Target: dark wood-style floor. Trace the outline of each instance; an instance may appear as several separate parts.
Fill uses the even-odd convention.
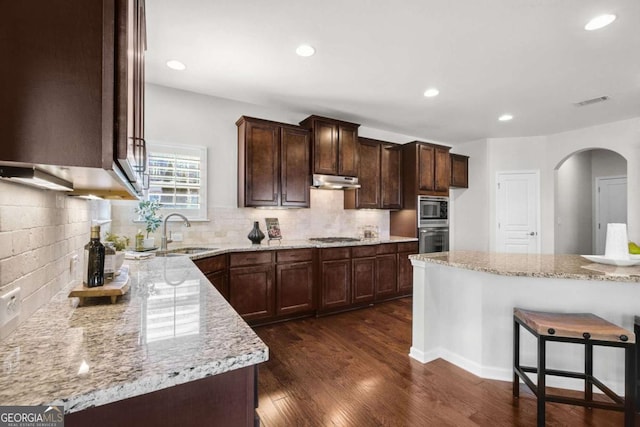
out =
[[[321,318],[311,318],[256,328],[256,332],[270,348],[270,361],[260,366],[258,411],[263,427],[299,426],[536,426],[535,397],[521,384],[521,398],[514,403],[510,382],[484,380],[440,359],[424,365],[410,358],[408,354],[411,343],[411,298],[405,298],[365,309]],[[547,426],[619,426],[623,424],[622,413],[556,404],[547,404]]]

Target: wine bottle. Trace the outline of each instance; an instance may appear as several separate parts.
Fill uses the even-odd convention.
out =
[[[100,226],[91,226],[91,241],[85,245],[84,250],[85,274],[82,282],[88,287],[104,286],[104,272],[105,248],[100,241]]]

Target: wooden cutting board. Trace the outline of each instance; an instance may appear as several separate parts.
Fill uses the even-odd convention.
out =
[[[106,283],[102,286],[92,287],[88,287],[82,284],[72,289],[68,296],[69,297],[79,297],[79,306],[83,305],[86,298],[95,297],[110,297],[111,303],[115,304],[118,297],[126,294],[130,286],[129,269],[129,265],[123,265],[120,270],[120,274],[113,280]]]

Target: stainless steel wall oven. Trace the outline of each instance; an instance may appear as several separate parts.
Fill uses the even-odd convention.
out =
[[[424,196],[418,196],[417,207],[417,213],[419,248],[419,253],[440,252],[444,252],[449,250],[449,201],[448,197]]]

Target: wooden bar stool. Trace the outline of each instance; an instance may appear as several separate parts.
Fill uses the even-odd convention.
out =
[[[552,402],[577,405],[586,407],[624,411],[624,426],[633,426],[635,418],[636,371],[635,348],[635,334],[590,313],[551,313],[531,311],[514,307],[514,361],[513,396],[519,398],[519,377],[530,388],[537,398],[537,426],[545,426],[545,402]],[[625,348],[625,394],[623,399],[593,376],[593,345]],[[546,368],[546,341],[567,342],[585,345],[585,366],[584,373],[550,369]],[[547,375],[580,379],[584,380],[584,399],[546,394],[546,379]],[[520,366],[520,325],[537,337],[538,352],[538,367]],[[593,401],[593,385],[599,388],[613,402]],[[537,374],[537,385],[526,374],[527,372]]]

